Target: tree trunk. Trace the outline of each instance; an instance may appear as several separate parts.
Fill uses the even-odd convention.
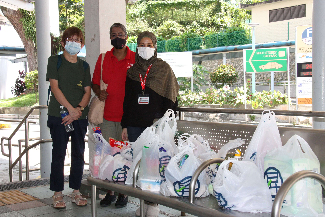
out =
[[[37,70],[38,66],[37,59],[37,50],[34,44],[33,40],[26,38],[25,33],[22,22],[20,20],[22,19],[22,15],[20,11],[18,10],[14,10],[1,6],[1,10],[6,18],[7,18],[14,28],[18,34],[20,38],[23,43],[25,50],[27,54],[27,59],[28,63],[29,71],[33,71]]]

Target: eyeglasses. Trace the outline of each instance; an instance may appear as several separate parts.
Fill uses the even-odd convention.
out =
[[[73,42],[81,43],[83,41],[80,39],[67,38],[66,41]]]
[[[110,35],[112,39],[113,38],[117,38],[115,37],[123,38],[127,36],[124,34],[114,34],[114,33]]]

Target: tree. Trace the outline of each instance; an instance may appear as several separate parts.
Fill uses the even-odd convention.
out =
[[[9,21],[12,25],[18,34],[24,46],[25,50],[27,54],[27,59],[28,63],[29,71],[32,71],[37,70],[38,65],[37,62],[37,50],[35,45],[36,37],[35,15],[31,12],[19,9],[20,10],[14,10],[1,6],[1,10],[4,15]]]

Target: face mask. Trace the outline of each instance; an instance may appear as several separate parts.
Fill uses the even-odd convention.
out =
[[[146,60],[150,59],[153,55],[154,57],[155,49],[156,48],[147,47],[137,47],[139,56]]]
[[[114,38],[116,39],[111,40],[111,45],[113,45],[115,49],[123,49],[121,48],[125,47],[126,43],[126,39],[122,39],[118,37]]]
[[[74,55],[78,53],[79,53],[79,52],[81,49],[81,43],[66,41],[65,49],[70,55]]]

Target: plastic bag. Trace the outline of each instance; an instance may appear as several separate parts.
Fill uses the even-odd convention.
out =
[[[312,170],[319,173],[320,171],[320,164],[318,159],[306,141],[298,135],[293,135],[284,146],[267,154],[264,161],[264,169],[265,167],[264,178],[269,184],[269,186],[273,200],[282,184],[288,177],[296,172],[303,170]],[[317,216],[317,213],[323,212],[322,195],[322,189],[320,183],[310,178],[306,178],[297,182],[288,193],[284,201],[281,213],[288,216]]]
[[[270,212],[272,207],[272,202],[271,195],[266,182],[265,181],[257,166],[253,162],[249,161],[245,161],[227,160],[222,163],[219,167],[213,186],[214,194],[218,201],[218,203],[221,208],[241,211],[244,212]]]
[[[105,156],[110,154],[111,150],[111,146],[109,144],[103,137],[100,133],[93,133],[92,136],[94,141],[93,150],[92,152],[93,156],[91,163],[90,168],[91,175],[95,178],[98,178],[100,165],[101,161]]]
[[[142,148],[150,143],[154,143],[158,144],[159,152],[159,173],[162,181],[165,177],[164,173],[167,165],[172,156],[174,156],[177,150],[174,140],[174,136],[176,132],[177,128],[176,118],[174,112],[171,110],[167,110],[164,116],[153,124],[152,126],[145,129],[136,141],[132,143],[133,157],[133,162],[130,168],[128,177],[125,183],[128,184],[133,184],[133,172],[136,165],[140,159],[142,159]]]
[[[151,142],[148,143],[143,146],[141,162],[140,163],[140,167],[137,185],[143,190],[155,191],[159,191],[160,189],[161,177],[159,171],[159,139],[158,135],[154,135]]]
[[[228,152],[230,150],[234,148],[236,148],[244,144],[245,142],[245,141],[239,138],[238,138],[234,140],[230,140],[228,143],[221,147],[221,148],[218,152],[216,156],[216,158],[220,158],[225,159]]]
[[[166,196],[177,196],[175,197],[189,196],[189,186],[192,176],[197,168],[201,165],[201,161],[194,155],[192,146],[185,146],[179,153],[172,157],[168,165],[167,165],[165,173],[166,181],[161,184],[160,192]],[[203,171],[199,176],[197,182],[195,186],[195,197],[201,197],[208,196],[207,174]]]
[[[282,146],[282,144],[279,131],[276,123],[275,116],[274,112],[270,111],[263,111],[261,119],[246,150],[243,160],[249,160],[254,161],[262,173],[264,172],[264,158],[267,153]]]
[[[106,155],[102,160],[100,165],[98,178],[105,180],[108,180],[116,182],[125,182],[129,168],[130,168],[131,162],[129,161],[120,154],[115,154],[114,156],[110,155]]]

